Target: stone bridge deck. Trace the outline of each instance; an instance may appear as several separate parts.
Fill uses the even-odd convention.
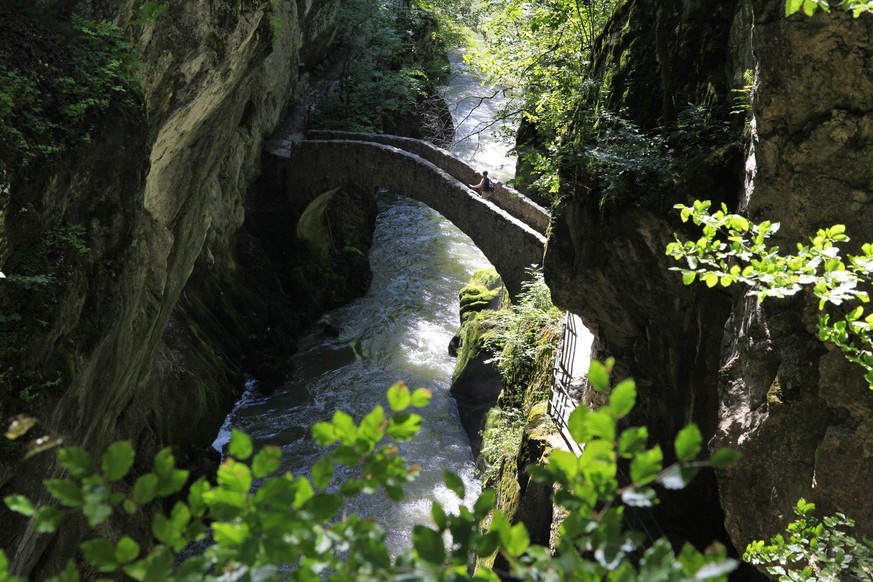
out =
[[[272,140],[266,150],[281,167],[273,169],[281,175],[296,206],[307,204],[321,193],[344,184],[354,184],[366,187],[384,187],[422,202],[440,213],[468,235],[498,271],[511,295],[517,296],[526,277],[525,268],[541,264],[545,248],[549,216],[546,211],[515,191],[498,184],[491,198],[487,201],[466,186],[478,179],[478,172],[457,157],[424,141],[394,136],[339,132],[310,131],[305,140],[296,143],[282,140]]]

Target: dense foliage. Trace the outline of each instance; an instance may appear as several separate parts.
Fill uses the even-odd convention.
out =
[[[541,148],[519,151],[524,163],[532,167],[541,178],[537,186],[539,190],[555,194],[558,190],[556,171],[561,155],[561,140],[575,116],[573,112],[580,89],[590,82],[591,52],[596,38],[619,2],[615,0],[597,0],[586,2],[567,0],[543,3],[526,0],[503,0],[489,4],[489,13],[483,17],[477,27],[484,37],[478,51],[470,58],[494,85],[507,88],[513,97],[504,107],[501,116],[507,120],[520,117],[524,122],[535,125],[544,143]]]
[[[441,116],[439,104],[435,100],[435,86],[445,71],[446,62],[444,53],[447,43],[454,38],[453,34],[442,35],[440,31],[445,25],[431,13],[414,5],[401,6],[396,2],[384,0],[353,0],[342,4],[338,18],[340,24],[338,43],[344,53],[338,88],[331,93],[312,119],[312,127],[383,133],[414,133],[424,128],[422,136],[438,141],[450,128]]]
[[[30,18],[26,13],[4,6],[0,17],[9,18],[9,26],[3,28],[0,46],[0,159],[8,165],[8,171],[30,167],[39,162],[49,161],[89,142],[99,126],[100,118],[110,107],[129,108],[139,106],[139,89],[134,52],[114,23],[84,19],[74,15],[69,22]]]
[[[793,511],[799,517],[787,526],[785,535],[775,535],[768,544],[761,540],[750,543],[743,556],[744,560],[756,565],[761,565],[781,582],[804,582],[810,580],[825,582],[835,582],[848,579],[867,580],[873,579],[873,542],[866,540],[860,541],[848,534],[845,530],[854,526],[854,521],[841,513],[819,519],[814,515],[815,505],[800,498]]]
[[[486,491],[451,515],[437,502],[432,503],[432,524],[413,525],[410,550],[391,557],[384,544],[384,533],[375,519],[345,514],[345,499],[382,490],[394,501],[403,497],[403,484],[417,472],[400,457],[395,442],[414,438],[423,419],[409,408],[427,405],[431,392],[396,384],[387,391],[388,410],[380,404],[359,421],[337,410],[330,421],[316,424],[312,430],[315,441],[330,449],[311,469],[311,476],[274,474],[280,465],[280,449],[269,446],[255,453],[250,437],[235,430],[214,484],[202,478],[188,485],[188,472],[177,468],[170,450],[158,452],[151,471],[131,477],[132,488],[123,484],[134,464],[135,452],[129,442],[114,443],[96,462],[80,448],[61,448],[57,459],[69,476],[44,483],[57,505],[38,506],[22,495],[6,496],[6,506],[33,519],[36,532],[53,532],[66,514],[82,513],[92,528],[107,522],[113,512],[137,513],[154,500],[166,499],[166,511],[156,511],[151,528],[152,539],[138,541],[127,535],[111,540],[98,536],[80,545],[84,560],[103,574],[123,573],[136,580],[263,580],[285,578],[300,580],[498,580],[498,574],[525,580],[723,580],[737,564],[726,557],[724,547],[714,546],[703,553],[686,544],[677,555],[668,540],[651,540],[623,525],[624,506],[648,506],[658,501],[654,485],[682,489],[703,466],[722,467],[736,459],[734,451],[717,450],[710,461],[698,461],[704,443],[698,427],[690,425],[677,434],[672,453],[678,462],[665,468],[661,447],[648,447],[646,427],[618,428],[636,402],[636,385],[629,378],[611,388],[608,364],[592,366],[590,378],[595,389],[610,392],[608,405],[595,411],[578,408],[568,423],[573,437],[586,445],[581,456],[554,450],[547,466],[529,468],[536,479],[555,487],[554,502],[566,510],[555,558],[548,548],[531,545],[524,524],[512,524],[494,507],[495,493]],[[497,573],[477,565],[478,558],[496,553],[504,557],[510,570]],[[73,581],[81,578],[74,559],[53,580]],[[464,484],[458,476],[447,472],[444,483],[464,500]],[[210,540],[205,549],[194,555],[180,553],[196,540]],[[8,573],[7,559],[0,551],[0,580],[20,581]],[[620,462],[630,467],[626,478],[617,470]]]
[[[505,307],[495,314],[495,327],[487,337],[486,346],[494,355],[492,359],[501,374],[505,388],[501,400],[501,405],[508,407],[519,407],[523,395],[531,385],[546,387],[550,382],[550,375],[544,383],[540,377],[543,372],[550,373],[560,332],[561,311],[552,304],[550,291],[544,280],[542,269],[533,267],[527,271],[530,278],[522,284],[522,290],[516,303]]]

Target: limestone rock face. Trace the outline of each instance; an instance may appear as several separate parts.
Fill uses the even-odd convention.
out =
[[[701,172],[693,179],[655,197],[644,191],[631,193],[622,205],[601,207],[597,181],[584,167],[565,167],[563,177],[573,195],[554,217],[544,270],[555,304],[579,314],[596,336],[595,357],[615,356],[618,376],[633,375],[641,389],[636,421],[648,423],[667,450],[674,431],[689,421],[697,422],[711,446],[734,446],[745,454],[741,463],[717,475],[717,485],[698,492],[694,510],[671,515],[681,522],[724,521],[730,538],[740,550],[751,539],[780,531],[791,517],[790,508],[800,495],[819,504],[823,511],[843,511],[858,520],[857,534],[871,536],[873,524],[864,484],[873,477],[870,437],[871,396],[858,369],[816,340],[815,301],[805,296],[760,304],[742,297],[742,291],[684,287],[663,253],[675,230],[687,238],[700,236],[680,224],[670,206],[696,198],[723,201],[758,221],[767,219],[783,223],[776,242],[784,251],[830,224],[844,223],[855,247],[870,240],[873,151],[871,136],[870,21],[839,14],[785,18],[783,1],[748,1],[733,3],[638,1],[626,3],[605,35],[596,62],[613,89],[606,100],[644,128],[670,122],[680,103],[698,103],[704,93],[726,116],[747,69],[754,77],[748,126],[735,130],[746,142],[746,158]],[[700,531],[700,539],[717,537],[717,531]],[[704,500],[718,495],[721,508]]]
[[[787,301],[769,300],[762,304],[738,298],[727,322],[719,381],[720,409],[715,444],[736,447],[744,453],[742,462],[718,478],[729,532],[739,546],[753,538],[776,533],[792,515],[791,508],[799,496],[815,502],[823,513],[843,512],[857,520],[856,534],[869,537],[873,531],[873,507],[861,501],[869,497],[866,484],[873,478],[873,395],[863,380],[861,369],[845,360],[839,350],[829,350],[816,339],[816,300],[808,295]],[[780,2],[748,2],[743,9],[751,26],[738,40],[743,53],[752,55],[745,67],[756,71],[752,105],[751,138],[746,161],[746,183],[739,209],[755,220],[778,220],[782,225],[775,244],[790,250],[798,240],[806,242],[821,228],[844,223],[852,240],[843,250],[857,253],[862,243],[869,242],[873,215],[873,80],[869,75],[873,23],[844,14],[783,18]]]
[[[69,442],[95,451],[120,438],[131,438],[143,460],[168,444],[177,445],[177,456],[201,457],[242,386],[243,372],[271,368],[276,362],[257,361],[261,353],[293,350],[290,331],[300,326],[300,313],[287,304],[278,307],[273,298],[283,291],[271,271],[261,234],[246,224],[247,190],[259,173],[262,141],[295,103],[301,50],[313,64],[323,57],[330,44],[338,1],[274,2],[263,0],[223,3],[200,0],[166,3],[167,10],[143,23],[136,23],[138,1],[76,3],[76,11],[86,17],[116,21],[139,54],[142,85],[139,107],[109,110],[87,147],[76,149],[57,163],[25,172],[4,165],[0,177],[3,195],[0,255],[5,270],[17,250],[45,236],[49,224],[82,225],[84,253],[66,278],[48,330],[35,333],[24,366],[57,368],[65,390],[61,396],[47,389],[28,402],[0,397],[0,417],[27,411],[43,420],[40,428],[73,437]],[[78,542],[73,530],[53,542],[45,537],[23,536],[11,525],[0,534],[0,543],[14,559],[13,571],[36,576],[55,571]],[[49,466],[21,468],[15,458],[0,471],[0,484],[10,491],[31,489],[54,469]],[[73,9],[70,2],[43,2],[35,6],[51,12]],[[19,524],[2,508],[3,524]]]

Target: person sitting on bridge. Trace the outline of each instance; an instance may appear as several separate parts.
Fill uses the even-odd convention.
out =
[[[482,197],[487,199],[494,190],[494,185],[492,181],[488,176],[488,171],[482,171],[482,177],[478,184],[469,184],[468,186],[479,193]]]

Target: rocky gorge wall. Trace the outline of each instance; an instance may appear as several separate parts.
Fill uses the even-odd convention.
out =
[[[714,113],[713,122],[729,124],[731,137],[743,146],[742,156],[702,143],[693,153],[671,150],[688,174],[668,185],[637,184],[620,201],[604,204],[603,183],[589,165],[566,165],[561,172],[569,201],[556,211],[545,260],[545,275],[556,304],[580,315],[595,335],[595,357],[616,356],[618,374],[634,376],[641,392],[636,421],[648,423],[663,444],[684,424],[694,420],[713,446],[732,446],[744,454],[739,464],[701,484],[695,495],[664,503],[659,523],[678,522],[688,526],[685,537],[711,539],[718,534],[709,523],[723,521],[734,545],[742,551],[748,541],[781,531],[792,516],[791,507],[801,495],[817,503],[824,512],[842,511],[858,520],[858,535],[871,536],[873,521],[864,484],[873,476],[873,453],[870,445],[871,397],[859,369],[816,340],[814,300],[806,296],[758,305],[740,290],[684,286],[663,251],[675,231],[693,240],[700,236],[680,224],[672,205],[698,198],[724,202],[757,221],[772,220],[783,224],[776,242],[784,250],[831,224],[845,223],[855,249],[868,240],[873,213],[870,202],[873,164],[870,64],[872,20],[841,14],[784,17],[784,2],[765,0],[714,3],[632,0],[622,5],[602,39],[594,63],[608,91],[580,103],[590,111],[599,106],[622,112],[645,131],[665,132],[669,144],[685,103],[703,106]],[[730,115],[748,70],[752,76],[746,121]]]
[[[87,18],[117,22],[138,57],[141,88],[131,94],[134,105],[111,105],[84,147],[70,150],[59,160],[24,169],[3,163],[0,263],[9,275],[24,251],[47,239],[59,249],[58,236],[78,245],[78,254],[66,250],[55,260],[70,266],[58,276],[58,292],[45,301],[45,325],[26,329],[26,351],[16,350],[17,361],[4,360],[3,369],[58,370],[31,393],[6,391],[0,398],[0,417],[25,412],[41,419],[34,432],[57,434],[94,452],[121,438],[131,438],[145,464],[159,448],[172,443],[180,462],[197,465],[243,385],[243,373],[263,372],[264,379],[280,379],[281,371],[263,355],[289,353],[297,327],[324,305],[298,296],[288,297],[264,249],[267,237],[284,237],[286,254],[298,251],[287,239],[288,224],[267,225],[246,213],[247,206],[268,204],[248,189],[259,173],[262,141],[289,111],[306,82],[297,75],[302,53],[310,65],[322,60],[330,47],[338,1],[274,2],[251,0],[224,4],[205,1],[166,4],[156,16],[139,23],[139,2],[42,2],[26,7],[4,6],[3,38],[64,52],[70,45],[46,39],[53,18],[73,11]],[[12,571],[34,575],[55,571],[77,545],[83,524],[70,523],[56,539],[20,532],[22,523],[3,507],[0,544],[13,559]],[[1,491],[35,491],[40,480],[56,471],[47,454],[22,463],[19,449],[7,451],[0,472]],[[11,27],[40,33],[19,39]],[[17,337],[5,326],[5,341],[12,345]]]

